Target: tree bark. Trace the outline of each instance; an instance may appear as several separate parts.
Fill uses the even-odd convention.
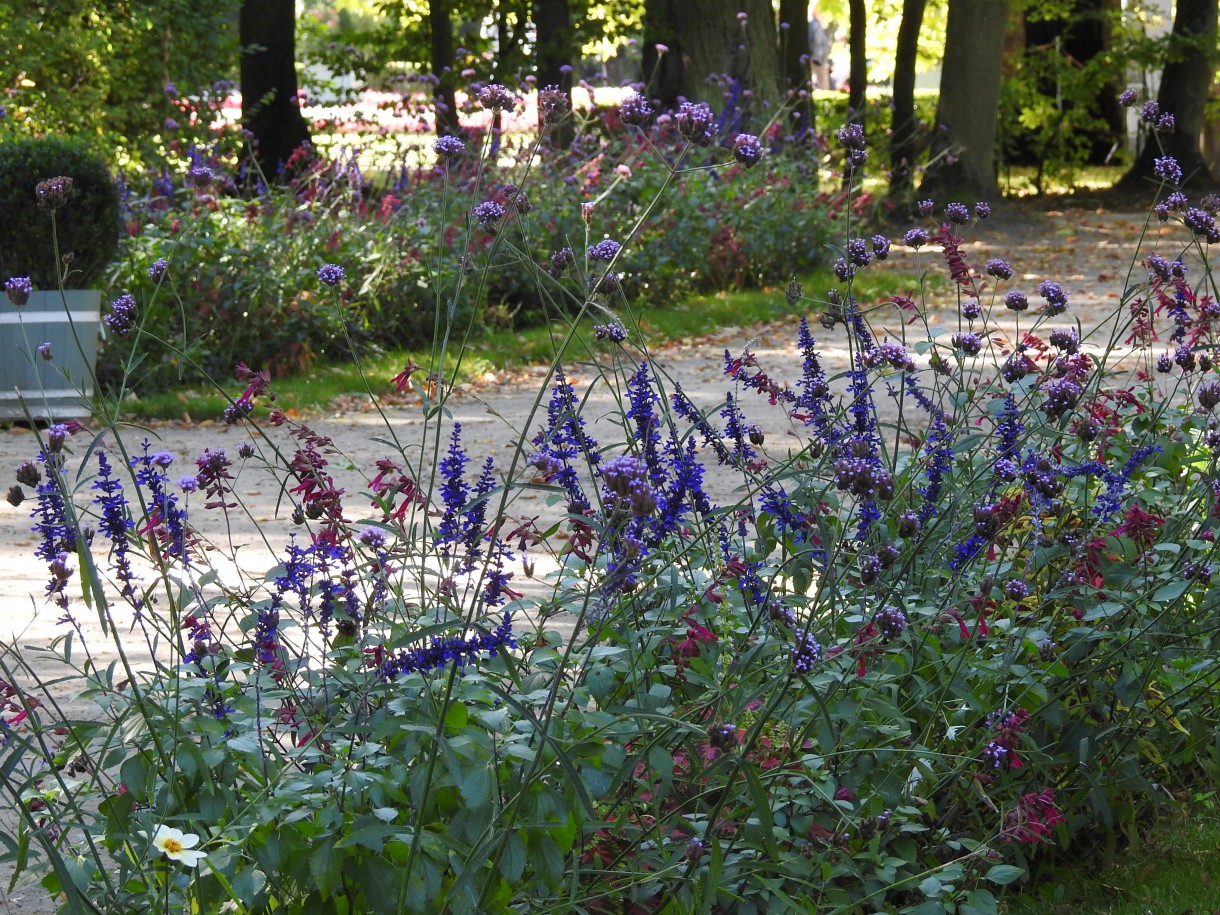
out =
[[[534,0],[533,18],[536,29],[536,51],[535,72],[538,90],[553,85],[564,92],[571,105],[572,74],[571,63],[575,48],[575,37],[569,0]],[[560,147],[568,147],[574,136],[573,120],[569,117],[552,128],[549,135],[552,143]]]
[[[251,134],[247,149],[267,179],[275,179],[294,151],[309,140],[309,131],[298,104],[298,84],[295,66],[295,0],[243,0],[239,17],[239,39],[243,50],[240,68],[243,125]]]
[[[782,29],[779,36],[782,79],[792,105],[792,124],[794,133],[801,135],[813,128],[814,124],[812,100],[807,91],[811,89],[810,50],[808,35],[808,0],[779,0],[779,21],[788,25],[788,29]],[[807,93],[802,99],[799,94],[803,91]]]
[[[1156,157],[1170,156],[1176,159],[1184,175],[1184,187],[1214,189],[1216,182],[1200,149],[1200,137],[1204,123],[1204,110],[1213,75],[1213,64],[1208,49],[1216,48],[1218,7],[1217,0],[1179,0],[1157,99],[1162,111],[1173,114],[1176,122],[1173,133],[1158,133],[1149,138],[1130,169],[1114,188],[1120,193],[1150,195],[1159,184],[1153,170]]]
[[[707,102],[720,116],[720,127],[727,135],[746,128],[760,133],[779,101],[780,71],[775,24],[770,0],[744,0],[730,5],[722,0],[647,0],[644,19],[645,41],[643,61],[647,92],[666,106],[674,107],[680,98]],[[662,54],[655,49],[659,42],[669,49]],[[739,11],[746,15],[744,20],[738,18]]]
[[[865,0],[849,0],[849,51],[850,55],[849,70],[848,116],[850,120],[863,122],[865,110],[868,75],[867,48],[867,13]]]
[[[916,160],[916,135],[917,125],[914,100],[918,42],[927,0],[904,0],[902,15],[896,42],[894,65],[890,157],[890,178],[889,197],[900,207],[909,208],[912,202],[913,176]]]
[[[435,81],[433,91],[436,131],[439,136],[459,134],[460,130],[455,92],[455,75],[453,69],[455,58],[454,35],[449,0],[428,0],[428,15],[431,71]]]
[[[920,191],[955,199],[978,199],[993,196],[997,190],[995,151],[1003,50],[1008,21],[1008,0],[950,0],[947,13],[946,40],[932,153]]]

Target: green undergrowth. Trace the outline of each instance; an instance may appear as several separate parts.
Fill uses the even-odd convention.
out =
[[[359,409],[371,404],[370,389],[385,403],[391,380],[410,359],[431,370],[434,357],[429,349],[361,352],[359,363],[345,357],[312,366],[308,371],[274,378],[278,406],[293,416]],[[638,327],[648,347],[705,337],[723,331],[783,320],[803,313],[802,306],[788,307],[783,286],[694,296],[682,302],[654,309],[639,302],[632,316],[623,315],[624,322]],[[484,325],[472,335],[458,371],[458,383],[476,383],[502,378],[530,365],[548,364],[554,359],[567,328],[561,325],[515,329]],[[200,420],[218,417],[229,402],[217,391],[197,384],[126,399],[123,408],[126,420]],[[857,285],[857,296],[864,305],[886,300],[897,294],[910,294],[919,280],[907,273],[876,273]],[[828,269],[800,278],[807,297],[817,302],[819,291],[835,285],[833,276]],[[605,315],[587,318],[585,340],[591,339],[593,325],[605,319]],[[216,381],[236,396],[241,387],[229,378]],[[578,354],[569,353],[567,358],[580,358]]]
[[[1120,852],[1112,864],[1100,864],[1105,851],[1082,848],[1071,860],[1035,880],[1029,890],[1006,907],[1008,915],[1057,915],[1069,913],[1076,915],[1173,915],[1203,915],[1220,911],[1220,810],[1214,793],[1197,796],[1194,803],[1170,810],[1140,833],[1137,843]]]

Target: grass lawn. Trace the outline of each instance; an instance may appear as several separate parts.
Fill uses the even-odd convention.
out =
[[[1010,915],[1154,915],[1206,915],[1220,911],[1220,811],[1214,794],[1197,798],[1195,803],[1155,821],[1136,843],[1118,855],[1114,864],[1102,865],[1103,850],[1083,848],[1076,855],[1072,869],[1062,866],[1040,877],[1023,898],[1011,901],[1006,908]]]

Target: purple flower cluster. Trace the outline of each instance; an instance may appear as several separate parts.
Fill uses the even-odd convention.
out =
[[[124,598],[132,607],[138,619],[145,603],[131,564],[130,549],[130,533],[135,528],[120,481],[113,474],[111,464],[104,451],[99,450],[97,454],[99,473],[91,488],[99,494],[93,499],[100,509],[99,531],[109,539],[111,547],[111,561]]]
[[[704,102],[682,102],[679,107],[676,118],[677,129],[682,137],[698,146],[707,146],[711,144],[714,134],[715,118],[711,108]]]
[[[1154,174],[1163,181],[1176,186],[1181,184],[1183,176],[1182,171],[1176,159],[1169,156],[1156,158],[1154,162]]]
[[[496,234],[506,215],[506,211],[502,205],[494,201],[485,201],[478,204],[473,208],[472,215],[476,221],[483,229],[491,234]]]
[[[159,282],[163,279],[167,272],[169,267],[168,261],[163,258],[159,258],[148,268],[147,273],[149,279],[155,282]]]
[[[951,202],[945,206],[944,211],[946,217],[954,224],[963,225],[969,223],[971,216],[969,208],[964,204],[957,202]]]
[[[1025,311],[1028,307],[1028,298],[1024,292],[1017,290],[1012,290],[1005,294],[1004,301],[1005,307],[1013,311]]]
[[[637,93],[627,96],[621,104],[619,115],[624,124],[642,127],[647,125],[652,119],[654,112],[646,99]]]
[[[849,165],[854,168],[862,166],[867,160],[866,139],[862,125],[857,122],[852,122],[837,130],[837,140],[843,148]]]
[[[379,667],[380,675],[387,680],[393,680],[399,676],[412,673],[425,673],[431,670],[441,669],[451,664],[461,667],[474,663],[482,657],[494,658],[504,650],[517,648],[511,625],[511,615],[506,612],[501,623],[494,630],[469,637],[451,636],[443,638],[433,638],[427,646],[401,652],[383,661]]]
[[[567,94],[556,85],[548,85],[539,91],[537,103],[540,123],[544,126],[552,126],[560,123],[571,110],[571,104]]]
[[[462,157],[466,152],[466,146],[457,136],[446,135],[440,137],[432,143],[432,147],[440,163],[447,163]]]
[[[1009,280],[1013,275],[1013,270],[1011,266],[1007,261],[998,258],[988,259],[985,265],[985,270],[987,274],[1002,280]]]
[[[1200,238],[1210,244],[1220,242],[1220,230],[1218,230],[1214,216],[1202,208],[1188,208],[1183,217],[1183,222],[1196,238]]]
[[[1060,284],[1052,281],[1044,281],[1038,287],[1038,293],[1047,301],[1043,312],[1049,316],[1056,316],[1067,310],[1068,300],[1067,294]]]
[[[595,337],[598,341],[607,342],[622,343],[627,339],[628,333],[626,328],[620,321],[612,321],[602,325],[595,325],[593,329]]]
[[[481,105],[488,110],[510,112],[515,110],[519,101],[518,97],[501,84],[493,83],[485,86],[478,91],[477,97]]]
[[[39,207],[45,210],[54,211],[66,204],[74,183],[71,177],[59,176],[42,181],[36,185],[35,193]]]
[[[808,674],[812,672],[823,657],[823,649],[819,642],[810,632],[802,630],[796,633],[792,656],[793,671],[798,674]]]
[[[328,263],[323,265],[318,268],[316,273],[319,280],[324,284],[331,287],[337,286],[346,279],[346,273],[343,267],[335,264]]]
[[[15,306],[20,307],[25,305],[33,291],[33,287],[30,277],[12,277],[5,282],[5,290],[8,300]]]
[[[737,162],[748,168],[753,167],[763,158],[763,150],[757,136],[742,133],[737,135],[733,142],[733,155]]]
[[[111,312],[103,318],[103,322],[109,331],[119,337],[125,336],[134,327],[137,316],[138,310],[134,297],[130,294],[123,294],[111,303]]]
[[[891,641],[897,638],[907,629],[909,624],[906,615],[898,608],[887,604],[876,612],[873,621],[884,641]]]
[[[604,239],[587,247],[587,255],[590,259],[607,262],[612,261],[622,249],[622,245],[618,241],[611,239]]]
[[[644,460],[630,455],[619,455],[602,463],[600,470],[602,482],[602,497],[604,505],[612,518],[623,519],[633,518],[642,519],[650,517],[657,510],[657,498],[650,481],[649,469]]]

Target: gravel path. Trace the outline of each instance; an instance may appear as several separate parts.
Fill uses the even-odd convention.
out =
[[[969,228],[964,253],[979,271],[988,257],[1004,257],[1017,272],[1006,288],[1023,288],[1037,305],[1036,285],[1044,279],[1058,280],[1069,292],[1072,305],[1059,326],[1079,323],[1086,330],[1103,322],[1117,307],[1144,225],[1143,215],[1080,210],[1008,218],[999,216]],[[0,642],[18,645],[24,658],[45,674],[56,669],[36,653],[63,632],[58,610],[43,603],[46,569],[33,555],[35,546],[26,506],[15,508],[0,504]],[[668,378],[678,380],[700,405],[713,407],[725,393],[722,351],[740,352],[747,345],[771,376],[792,383],[801,371],[793,321],[757,327],[724,328],[697,340],[676,341],[653,353],[653,364]],[[476,461],[489,454],[506,467],[523,436],[536,430],[544,413],[532,414],[544,370],[526,371],[511,380],[464,388],[449,403],[453,419],[463,423],[465,447]],[[284,543],[291,526],[278,484],[252,467],[243,468],[234,488],[249,510],[249,519],[238,519],[233,527],[244,536],[238,555],[246,567],[261,574],[269,565],[265,548],[252,534],[258,526],[274,546]],[[165,423],[148,429],[124,428],[120,436],[130,452],[146,437],[178,456],[171,478],[188,473],[204,448],[224,447],[231,455],[252,436],[244,429],[204,421],[194,424]],[[328,415],[308,421],[311,429],[332,439],[352,467],[372,468],[377,459],[389,455],[385,420],[371,411]],[[436,427],[425,424],[418,406],[405,405],[385,410],[391,431],[409,448],[431,450]],[[600,384],[590,393],[586,417],[593,417],[592,432],[609,449],[626,437],[612,419],[618,414],[615,392]],[[37,443],[30,429],[0,429],[0,470],[7,490],[15,465],[36,455]],[[943,260],[936,245],[917,252],[897,248],[881,269],[944,275]],[[1155,250],[1170,258],[1181,255],[1188,236],[1180,227],[1155,227],[1138,249],[1140,258]],[[767,450],[782,454],[794,431],[779,409],[760,410],[758,418],[767,436]],[[79,603],[79,593],[73,607],[100,664],[116,657],[101,637],[95,613]],[[955,294],[947,288],[932,295],[931,326],[957,330]],[[848,368],[841,330],[828,335],[815,325],[815,333],[829,345],[821,351],[829,375]],[[7,900],[0,888],[0,912],[42,913],[55,910],[33,892],[15,893]],[[221,542],[228,536],[223,515],[198,509],[191,516],[207,536]],[[512,506],[512,514],[527,517],[549,511],[540,495],[526,493]],[[726,473],[710,473],[713,498],[729,499],[734,482]],[[365,491],[363,479],[351,469],[335,473],[350,494]],[[897,337],[907,316],[890,307],[881,325]],[[591,366],[569,370],[578,389],[594,375]],[[272,429],[259,445],[290,442],[285,429]],[[348,499],[348,512],[357,514],[368,500]],[[1018,329],[1010,323],[993,328],[1011,339]],[[86,442],[79,436],[70,442],[78,455]],[[1132,276],[1141,280],[1146,273],[1137,266]],[[7,885],[7,875],[0,871],[0,887]],[[139,647],[127,649],[139,658]],[[201,506],[202,494],[191,498]]]

